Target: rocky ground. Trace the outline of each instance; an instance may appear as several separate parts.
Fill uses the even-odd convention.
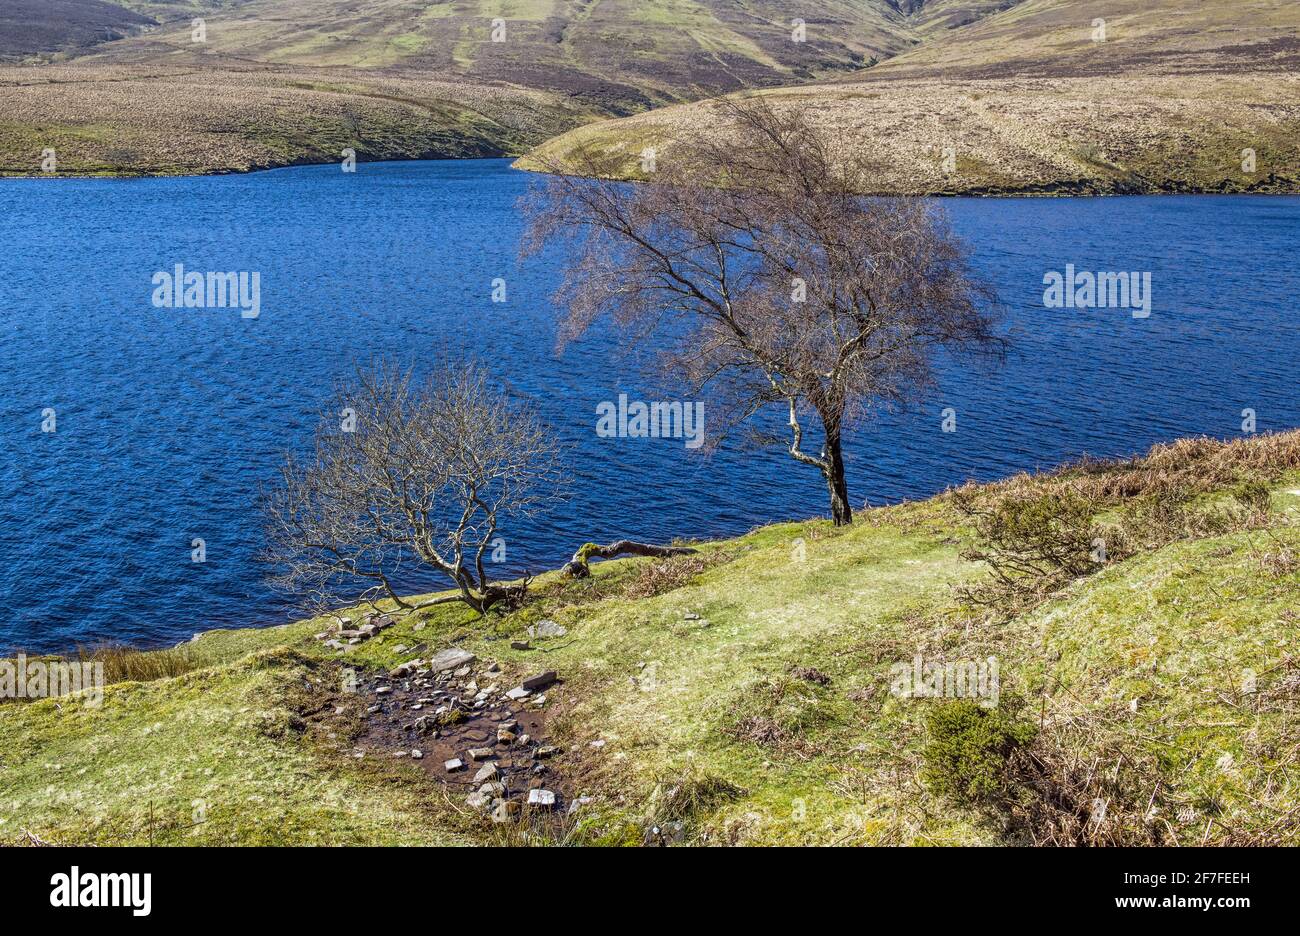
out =
[[[514,682],[496,662],[481,660],[467,649],[447,648],[425,657],[429,645],[421,643],[412,646],[398,645],[394,652],[412,657],[387,672],[358,675],[355,689],[365,701],[364,724],[355,741],[355,757],[408,758],[428,775],[464,796],[464,805],[500,824],[575,812],[591,798],[576,795],[558,768],[562,750],[547,739],[547,695],[561,687],[556,671],[545,670]],[[317,639],[341,655],[396,623],[390,615],[371,614],[354,627],[319,633]],[[542,637],[563,636],[565,629],[548,620],[539,625]],[[516,649],[530,648],[528,641],[516,641]]]

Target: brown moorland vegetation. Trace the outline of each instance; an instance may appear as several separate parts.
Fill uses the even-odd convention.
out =
[[[44,148],[56,150],[59,174],[194,174],[337,161],[343,148],[353,147],[363,160],[499,156],[518,152],[581,119],[579,111],[542,92],[512,87],[369,75],[350,71],[258,66],[230,69],[128,65],[87,68],[75,64],[39,68],[0,67],[0,174],[22,175],[39,173]]]
[[[1295,76],[1300,57],[1300,6],[1278,0],[1228,4],[1194,4],[1181,0],[1077,2],[1073,0],[1029,0],[927,40],[913,50],[853,75],[810,85],[761,91],[775,107],[799,109],[850,156],[874,164],[870,191],[879,193],[1012,194],[1182,192],[1293,192],[1300,186],[1300,87]],[[625,157],[613,175],[637,179],[643,149],[654,146],[661,166],[680,131],[723,124],[710,102],[699,102],[577,128],[518,161],[522,169],[574,162],[581,148],[593,148]]]
[[[776,0],[680,2],[676,0],[533,0],[527,3],[474,0],[416,3],[406,0],[190,0],[175,4],[142,0],[59,0],[39,15],[0,17],[0,58],[13,64],[0,75],[0,173],[38,174],[42,150],[56,149],[60,173],[155,174],[231,171],[333,160],[348,145],[363,159],[516,155],[565,132],[538,155],[562,159],[583,144],[628,154],[624,175],[634,178],[641,148],[670,141],[675,126],[703,126],[714,118],[704,104],[640,112],[723,93],[767,88],[778,106],[798,107],[880,168],[874,189],[883,192],[996,193],[1100,193],[1156,191],[1293,191],[1297,183],[1295,67],[1300,60],[1300,7],[1285,0],[1216,3],[1164,0],[823,0],[796,15]],[[192,41],[194,16],[205,18],[204,42]],[[1247,149],[1255,151],[1255,171],[1242,169]],[[633,113],[624,123],[592,122]]]

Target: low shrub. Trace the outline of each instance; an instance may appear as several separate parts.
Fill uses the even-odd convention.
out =
[[[1033,724],[1016,718],[1014,703],[994,708],[985,708],[971,700],[958,700],[934,705],[927,714],[926,722],[929,738],[923,750],[922,779],[937,793],[966,805],[987,806],[1003,802],[1014,795],[1017,782],[1010,767],[1012,755],[1019,749],[1032,742],[1037,730]]]
[[[992,587],[982,583],[966,589],[964,597],[978,604],[999,604],[1011,599],[1026,599],[1046,594],[1101,567],[1103,560],[1098,557],[1095,543],[1107,540],[1094,518],[1101,507],[1068,487],[1043,491],[1012,491],[989,499],[969,491],[955,492],[954,503],[960,513],[973,521],[977,544],[962,553],[965,559],[987,563],[993,577]]]
[[[1004,697],[1002,706],[990,710],[966,700],[938,704],[927,714],[928,739],[922,751],[922,778],[933,791],[978,812],[996,824],[1000,834],[1008,843],[1057,846],[1104,845],[1143,846],[1174,844],[1169,825],[1158,818],[1171,811],[1159,765],[1154,757],[1137,751],[1125,742],[1122,713],[1101,711],[1047,719],[1041,726],[1020,717],[1022,703],[1014,697]]]

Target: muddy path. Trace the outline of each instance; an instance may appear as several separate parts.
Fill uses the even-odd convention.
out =
[[[406,760],[436,781],[464,795],[465,804],[497,823],[513,822],[525,814],[564,817],[583,805],[559,769],[561,749],[548,738],[548,695],[561,685],[554,672],[542,672],[521,681],[511,681],[495,663],[478,660],[466,651],[444,650],[429,660],[415,660],[386,673],[356,672],[355,690],[362,702],[363,727],[352,743],[360,755]]]

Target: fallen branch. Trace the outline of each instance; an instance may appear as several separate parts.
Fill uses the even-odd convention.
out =
[[[629,555],[662,558],[674,556],[695,554],[697,550],[687,547],[659,546],[627,540],[621,540],[604,546],[589,542],[580,547],[571,560],[563,566],[562,573],[577,578],[585,578],[590,576],[589,561],[594,558],[609,559],[624,555]]]

